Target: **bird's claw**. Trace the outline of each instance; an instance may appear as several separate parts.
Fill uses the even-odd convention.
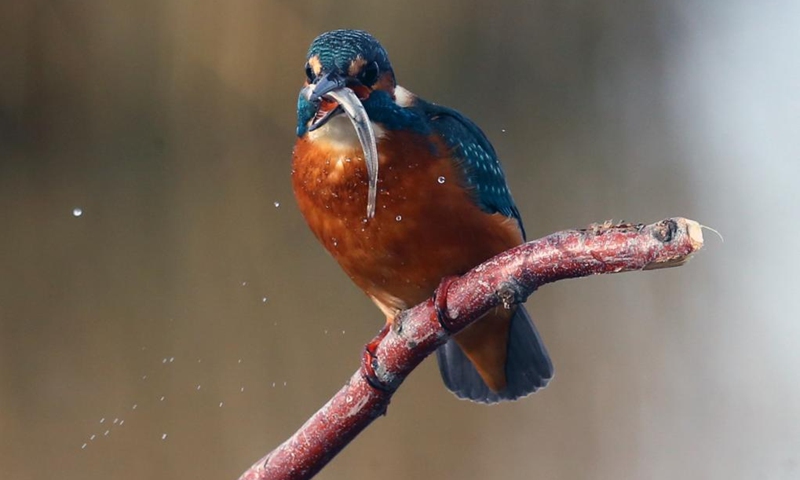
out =
[[[450,333],[454,330],[447,312],[447,293],[451,285],[458,277],[454,276],[449,276],[442,279],[434,294],[434,305],[438,320],[443,329],[449,333]]]
[[[380,380],[375,371],[375,368],[377,360],[376,353],[378,345],[389,332],[391,326],[388,322],[373,340],[366,344],[362,356],[362,360],[361,371],[363,376],[369,385],[378,390],[385,392],[393,392],[393,389]]]

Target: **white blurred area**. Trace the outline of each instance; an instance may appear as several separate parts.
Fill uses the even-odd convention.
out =
[[[706,342],[707,356],[698,359],[697,370],[706,370],[713,387],[701,401],[708,402],[708,410],[691,427],[707,434],[707,439],[691,457],[700,478],[740,478],[784,479],[800,478],[800,278],[800,258],[797,247],[800,236],[800,47],[800,2],[786,0],[766,2],[718,2],[701,6],[685,1],[681,13],[692,28],[673,43],[666,69],[671,71],[669,89],[672,122],[691,150],[691,158],[684,158],[699,219],[723,233],[724,244],[706,231],[709,254],[702,260],[710,262],[704,279],[713,285],[698,293],[686,292],[686,310],[700,312],[696,320],[709,323],[695,332],[714,331],[713,337]],[[664,446],[650,441],[649,450],[655,455]]]

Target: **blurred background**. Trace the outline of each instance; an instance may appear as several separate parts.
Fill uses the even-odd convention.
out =
[[[486,478],[551,479],[800,479],[800,299],[798,279],[800,120],[800,3],[790,0],[760,2],[707,0],[465,2],[269,1],[196,2],[187,0],[31,1],[2,1],[0,13],[0,472],[1,478],[232,479],[295,431],[357,369],[362,346],[381,327],[382,315],[349,281],[311,236],[294,203],[289,183],[296,100],[309,41],[327,29],[346,27],[367,29],[380,39],[390,54],[400,83],[424,98],[457,108],[481,125],[499,152],[531,238],[608,219],[648,222],[681,214],[722,231],[725,241],[707,233],[707,248],[683,268],[561,282],[537,292],[527,303],[556,363],[556,377],[546,390],[516,403],[489,407],[459,401],[444,389],[433,361],[424,362],[397,394],[387,416],[377,421],[318,476],[325,479]]]

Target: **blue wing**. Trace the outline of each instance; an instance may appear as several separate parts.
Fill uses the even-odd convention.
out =
[[[417,99],[416,105],[426,116],[433,132],[441,137],[452,151],[453,157],[459,161],[469,187],[472,189],[476,201],[481,209],[489,213],[499,213],[516,219],[524,240],[525,232],[519,212],[513,200],[495,150],[478,126],[457,111]]]

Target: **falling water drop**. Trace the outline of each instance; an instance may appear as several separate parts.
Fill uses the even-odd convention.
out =
[[[275,208],[279,208],[280,206],[280,202],[278,201],[276,201],[273,203]]]
[[[163,433],[161,437],[162,440],[166,440],[167,438],[167,433]]]
[[[72,210],[72,213],[74,217],[78,217],[82,216],[83,212],[82,208],[76,207]]]
[[[398,223],[399,222],[402,220],[402,216],[401,215],[397,215],[395,219]]]
[[[446,178],[443,176],[439,176],[437,180],[439,184],[444,184],[446,182]]]

